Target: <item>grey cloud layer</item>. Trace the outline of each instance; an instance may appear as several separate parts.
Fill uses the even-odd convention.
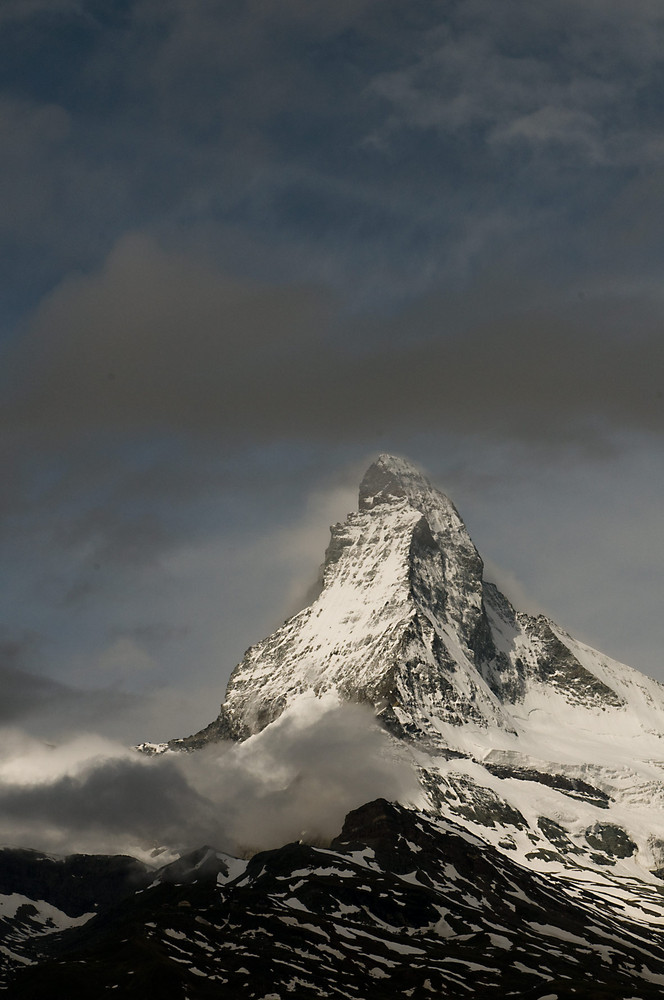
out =
[[[122,241],[100,274],[66,283],[42,307],[11,368],[16,393],[4,423],[39,440],[66,440],[92,431],[189,433],[227,442],[344,438],[372,440],[377,430],[427,426],[552,442],[584,438],[604,426],[660,433],[664,430],[661,381],[664,359],[662,304],[650,290],[591,290],[586,297],[552,288],[516,288],[512,298],[486,280],[456,298],[430,297],[398,315],[380,321],[343,317],[330,297],[304,287],[275,287],[239,283],[181,256],[168,255],[144,237]]]
[[[7,296],[14,297],[27,275],[43,289],[74,267],[90,267],[130,227],[166,233],[175,245],[203,243],[226,265],[280,279],[305,277],[339,287],[351,298],[380,300],[455,280],[489,256],[526,246],[525,259],[538,257],[543,269],[565,270],[573,261],[592,272],[610,252],[601,235],[604,219],[631,184],[650,186],[648,204],[635,201],[616,235],[630,233],[629,258],[614,241],[610,254],[613,267],[652,269],[655,240],[647,227],[662,193],[653,183],[664,162],[658,56],[664,40],[661,12],[650,2],[633,5],[509,0],[498,7],[482,0],[459,3],[400,2],[246,4],[236,7],[180,0],[136,0],[115,16],[94,1],[59,4],[47,21],[44,4],[12,4],[4,11],[7,54],[21,50],[10,30],[18,17],[37,53],[53,44],[72,45],[67,29],[77,28],[81,50],[61,60],[61,74],[50,88],[38,72],[21,71],[21,84],[0,95],[1,173],[0,228],[13,249]]]
[[[109,687],[103,689],[76,687],[30,669],[31,660],[40,661],[39,637],[24,636],[17,639],[5,638],[0,644],[0,726],[20,726],[27,732],[38,733],[43,739],[62,740],[75,731],[100,731],[131,727],[138,728],[145,723],[151,708],[145,697]]]
[[[557,0],[533,6],[521,0],[509,0],[498,7],[483,0],[473,0],[454,6],[449,18],[427,34],[424,47],[409,65],[374,79],[371,86],[391,103],[393,109],[387,130],[429,128],[451,133],[473,126],[479,127],[487,145],[520,142],[521,167],[527,154],[539,154],[543,149],[563,166],[568,165],[562,148],[587,165],[622,166],[631,163],[661,162],[664,152],[659,124],[639,106],[655,83],[664,35],[662,10],[647,1],[627,10],[623,5]]]

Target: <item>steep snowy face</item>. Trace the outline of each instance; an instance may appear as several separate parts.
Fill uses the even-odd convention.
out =
[[[439,720],[457,725],[466,720],[501,726],[508,724],[498,697],[476,667],[479,649],[491,644],[482,598],[482,562],[452,502],[432,487],[414,467],[400,459],[383,456],[368,470],[360,487],[360,510],[332,528],[331,540],[326,553],[321,597],[265,640],[249,649],[230,679],[219,722],[220,733],[240,739],[269,725],[302,692],[337,692],[341,699],[370,702],[392,730],[436,734]]]

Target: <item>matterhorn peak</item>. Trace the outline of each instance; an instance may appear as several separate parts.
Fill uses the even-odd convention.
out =
[[[208,731],[193,738],[194,743],[221,736],[242,739],[268,726],[305,693],[372,704],[383,720],[397,730],[435,731],[431,718],[457,725],[470,718],[480,725],[507,725],[497,694],[478,668],[480,662],[495,657],[483,602],[482,562],[454,505],[413,464],[392,455],[382,455],[368,469],[360,485],[359,510],[333,526],[325,560],[322,591],[315,601],[258,644],[250,648],[231,676],[219,718]]]
[[[359,487],[359,511],[369,511],[386,504],[394,504],[405,500],[426,517],[434,534],[446,550],[451,542],[455,548],[460,542],[478,562],[481,577],[481,561],[464,524],[455,506],[447,496],[433,486],[421,471],[413,464],[403,458],[383,453],[365,472]]]
[[[449,746],[457,742],[452,730],[467,725],[516,734],[524,713],[555,698],[588,711],[621,710],[627,701],[607,670],[596,668],[597,661],[550,621],[516,612],[496,587],[483,581],[483,563],[453,502],[429,482],[416,466],[402,458],[384,453],[370,465],[360,483],[359,510],[333,526],[325,558],[322,588],[317,599],[248,651],[231,675],[219,717],[205,731],[169,745],[195,747],[217,738],[243,739],[264,729],[304,697],[328,697],[369,704],[392,733]]]

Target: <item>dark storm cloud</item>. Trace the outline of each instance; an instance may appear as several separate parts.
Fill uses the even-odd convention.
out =
[[[216,678],[211,690],[202,695],[190,679],[187,692],[166,687],[159,671],[160,661],[173,645],[178,670],[182,670],[182,660],[178,653],[189,632],[188,627],[162,623],[110,625],[104,616],[114,619],[112,607],[109,614],[108,595],[101,595],[102,618],[96,643],[86,645],[86,637],[82,635],[80,618],[71,636],[65,624],[57,636],[26,634],[12,635],[6,628],[0,632],[0,773],[3,755],[11,750],[12,736],[7,745],[3,733],[24,734],[26,739],[48,740],[53,744],[76,739],[79,733],[84,741],[104,740],[110,734],[129,745],[145,738],[171,738],[174,733],[189,732],[208,721],[211,704],[216,705],[223,693],[223,679]],[[72,661],[79,663],[74,678],[66,682],[61,679],[72,667]],[[202,712],[196,697],[202,698],[205,708]],[[64,654],[65,664],[53,662]]]
[[[195,814],[203,831],[205,824],[203,816],[209,811],[204,801],[190,786],[172,761],[160,761],[150,767],[139,760],[121,759],[92,761],[76,776],[66,775],[52,782],[34,787],[3,788],[0,792],[0,802],[7,827],[19,822],[29,829],[32,824],[50,829],[56,828],[61,837],[76,831],[96,834],[109,838],[131,835],[147,845],[175,840],[180,847],[182,833],[187,827],[187,820]]]
[[[423,37],[424,45],[396,71],[376,76],[371,86],[393,106],[386,131],[429,129],[454,136],[474,126],[489,153],[492,145],[518,144],[522,170],[530,155],[537,156],[545,151],[559,169],[581,161],[587,166],[659,163],[664,155],[657,118],[647,106],[646,94],[654,94],[659,82],[661,44],[664,39],[664,19],[660,8],[647,0],[627,10],[622,4],[548,0],[534,7],[523,0],[509,0],[498,7],[485,0],[470,0],[453,6],[450,13]]]
[[[51,225],[50,215],[56,199],[58,184],[58,171],[53,169],[53,161],[62,145],[67,139],[71,125],[69,116],[64,109],[54,104],[37,104],[30,101],[1,96],[0,104],[0,232],[17,242],[23,238],[34,243],[39,242],[39,230]]]
[[[632,274],[659,239],[653,208],[663,194],[657,172],[664,157],[656,95],[663,27],[659,10],[645,1],[628,12],[619,4],[507,2],[498,11],[482,0],[450,5],[353,4],[251,3],[229,8],[195,2],[138,0],[107,25],[97,4],[77,5],[98,28],[78,40],[83,51],[56,103],[39,102],[39,83],[4,101],[6,173],[13,178],[1,216],[11,231],[38,242],[45,217],[76,244],[75,206],[87,232],[118,230],[101,222],[108,205],[121,221],[158,222],[165,235],[209,243],[227,264],[234,247],[238,271],[248,266],[276,274],[282,285],[233,279],[228,267],[201,266],[181,251],[165,252],[147,237],[123,237],[99,273],[67,280],[43,303],[24,345],[16,405],[27,429],[136,431],[201,432],[230,440],[339,436],[419,423],[475,429],[545,438],[573,435],[597,420],[658,430],[659,313],[645,295],[592,292],[586,306],[572,306],[555,288],[555,273],[581,267],[580,287]],[[448,290],[380,328],[359,319],[350,333],[322,285],[365,284],[379,297],[439,282]],[[508,284],[526,263],[535,283],[549,270],[553,283],[529,313],[513,293],[485,283],[480,269],[496,251],[511,263]],[[111,550],[130,553],[134,538],[148,545],[152,527],[134,513],[132,521],[115,521]],[[625,366],[615,310],[638,341]],[[450,279],[456,275],[466,284],[450,318]],[[282,280],[295,271],[318,279],[317,289]],[[485,299],[485,315],[473,322],[477,299]],[[637,161],[644,169],[637,178],[626,173]],[[119,157],[130,140],[136,155]],[[38,3],[31,23],[43,25]]]
[[[85,0],[4,0],[0,10],[0,27],[4,24],[15,22],[24,22],[46,14],[49,18],[60,16],[82,15],[85,7]]]
[[[117,627],[112,630],[112,635],[122,638],[126,637],[153,645],[160,645],[166,642],[181,638],[187,634],[188,630],[186,626],[162,623],[150,623],[136,626],[132,628],[121,628]]]
[[[552,226],[554,239],[564,215],[566,233],[592,268],[592,250],[582,242],[589,220],[600,220],[634,169],[657,170],[663,162],[660,53],[664,42],[664,23],[657,6],[645,1],[628,10],[621,4],[550,0],[535,7],[524,0],[511,0],[499,6],[481,0],[459,3],[288,4],[275,9],[263,3],[248,3],[232,19],[205,4],[172,3],[163,17],[163,37],[150,53],[151,98],[177,130],[193,123],[197,141],[209,148],[209,135],[220,136],[231,189],[240,202],[226,203],[227,216],[283,246],[298,245],[315,259],[319,274],[344,280],[348,291],[358,264],[369,284],[383,271],[383,296],[393,295],[392,285],[442,280],[486,249],[498,250],[506,237],[526,242],[552,266],[564,266],[560,245],[542,248],[540,226]],[[200,174],[196,182],[199,197],[213,215],[224,199]]]
[[[108,723],[136,708],[137,697],[118,691],[107,690],[87,691],[77,689],[40,674],[31,674],[0,663],[0,725],[21,725],[50,739],[59,739],[75,726],[91,730],[108,728]]]
[[[66,686],[50,679],[30,673],[24,668],[31,659],[39,640],[34,636],[22,636],[18,638],[12,638],[5,634],[0,637],[0,688],[2,695],[0,702],[0,724],[6,724],[21,719],[32,712],[41,709],[60,698],[69,696],[69,692]]]
[[[236,234],[231,247],[223,237],[225,226],[259,234],[279,226],[298,182],[296,175],[306,169],[306,135],[318,131],[332,108],[337,122],[342,120],[336,105],[341,79],[333,89],[328,81],[319,86],[311,46],[323,45],[338,36],[373,3],[307,5],[293,2],[275,6],[259,3],[218,5],[137,0],[112,7],[91,0],[77,4],[11,4],[0,21],[0,93],[11,115],[2,129],[7,199],[0,202],[0,227],[13,241],[14,259],[33,277],[32,294],[59,273],[97,258],[127,227],[148,225],[173,230],[186,241],[187,230],[202,225],[221,249],[234,257],[243,233]],[[302,134],[298,111],[306,104],[311,125]],[[350,95],[352,80],[342,86]]]
[[[14,362],[12,381],[17,390],[4,422],[38,441],[75,439],[81,431],[184,434],[232,445],[247,441],[371,439],[377,431],[425,426],[552,443],[595,436],[604,426],[660,433],[664,430],[662,399],[664,364],[661,305],[648,289],[560,290],[489,276],[455,297],[430,297],[382,320],[343,317],[330,298],[311,289],[239,283],[183,257],[166,254],[144,237],[123,240],[99,274],[66,282],[42,307]],[[150,543],[150,529],[127,525],[127,545],[135,535]],[[122,525],[116,525],[112,548],[121,553]],[[94,511],[80,527],[87,538],[90,533]]]
[[[33,335],[25,338],[18,354],[24,379],[32,384],[26,430],[43,405],[45,413],[59,410],[62,422],[76,428],[87,418],[92,426],[122,425],[135,431],[137,415],[141,424],[162,426],[165,411],[171,411],[175,424],[204,426],[216,410],[230,417],[242,394],[236,380],[241,374],[253,381],[252,398],[276,384],[274,364],[294,365],[322,338],[327,320],[325,303],[305,288],[247,286],[191,264],[183,256],[163,254],[147,239],[129,238],[120,243],[100,276],[69,281],[59,290],[36,321]]]

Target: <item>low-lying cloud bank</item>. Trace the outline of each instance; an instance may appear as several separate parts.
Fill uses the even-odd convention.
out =
[[[308,698],[260,734],[241,744],[215,744],[196,754],[171,754],[149,757],[95,735],[79,735],[56,747],[42,743],[17,730],[4,730],[0,766],[0,843],[61,853],[127,853],[148,859],[154,850],[184,851],[207,843],[234,854],[272,848],[292,840],[327,840],[339,832],[346,812],[376,797],[411,798],[418,794],[414,772],[378,728],[368,708]]]

